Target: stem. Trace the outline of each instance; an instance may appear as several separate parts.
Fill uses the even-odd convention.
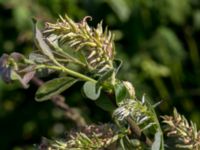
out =
[[[134,134],[135,137],[141,141],[142,141],[149,146],[153,145],[152,144],[152,141],[144,134],[136,123],[129,117],[127,119],[128,124],[129,123],[131,130]]]
[[[37,69],[46,68],[55,70],[60,71],[62,71],[72,76],[76,77],[85,81],[90,81],[96,83],[97,81],[89,77],[75,71],[69,69],[63,66],[52,66],[44,65],[40,65],[35,68]]]
[[[54,45],[48,40],[45,41],[55,50],[54,53],[62,57],[66,57],[64,58],[70,59],[74,62],[84,67],[87,65],[85,64],[79,60],[74,57],[73,57],[66,52],[62,51],[64,50],[59,47]]]
[[[69,59],[73,60],[71,61],[73,62],[80,65],[84,67],[86,67],[86,64],[85,64],[77,59],[73,57],[67,53],[61,50],[58,51],[61,53],[55,52],[54,53],[62,57]]]

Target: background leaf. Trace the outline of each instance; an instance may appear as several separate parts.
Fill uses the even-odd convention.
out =
[[[95,101],[95,104],[104,110],[112,113],[115,108],[116,110],[116,107],[108,97],[103,93],[101,97]]]

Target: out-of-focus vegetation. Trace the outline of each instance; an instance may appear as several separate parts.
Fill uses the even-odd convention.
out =
[[[42,0],[38,1],[24,0],[0,0],[0,55],[3,53],[10,53],[14,51],[21,52],[27,55],[33,48],[33,40],[31,18],[35,17],[43,21],[51,21],[58,17],[58,14],[67,14],[78,21],[85,16],[89,15],[93,17],[92,25],[103,19],[105,25],[109,25],[109,29],[113,30],[116,35],[116,45],[117,57],[124,59],[124,64],[119,74],[121,79],[132,81],[137,90],[137,93],[143,94],[144,92],[153,100],[158,101],[163,100],[163,102],[157,109],[162,114],[170,114],[174,105],[182,113],[195,122],[200,126],[200,113],[198,103],[200,96],[200,57],[199,53],[200,45],[200,0],[194,0],[114,0]],[[50,137],[58,137],[63,136],[68,129],[74,126],[73,122],[64,118],[62,111],[57,108],[50,102],[38,103],[34,101],[34,95],[37,88],[32,84],[28,90],[21,89],[19,84],[6,85],[0,79],[0,149],[12,149],[16,150],[32,148],[33,143],[39,143],[41,136]],[[64,93],[66,101],[70,106],[79,108],[79,111],[83,112],[88,122],[103,122],[109,120],[109,116],[105,116],[104,111],[97,107],[91,102],[82,97],[75,90],[80,87],[75,87]]]

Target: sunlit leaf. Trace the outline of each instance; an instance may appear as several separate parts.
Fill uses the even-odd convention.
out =
[[[151,150],[163,150],[161,149],[162,141],[162,133],[158,130],[156,133],[154,139],[155,137],[155,139],[151,147]]]
[[[62,78],[57,78],[49,81],[45,83],[37,90],[35,98],[37,102],[38,100],[39,102],[44,101],[49,99],[53,96],[57,95],[66,90],[78,81],[79,80],[69,77],[60,77]]]
[[[106,1],[108,2],[110,6],[117,15],[121,21],[126,21],[128,20],[131,13],[131,10],[129,6],[125,0],[108,0],[110,1]]]
[[[43,36],[41,32],[38,28],[35,20],[34,19],[35,25],[35,42],[38,48],[39,49],[43,52],[42,53],[48,57],[50,58],[48,59],[54,60],[55,60],[55,59],[52,52],[50,47],[49,47],[45,41]]]
[[[150,111],[152,112],[154,116],[153,115],[154,121],[156,124],[154,125],[155,131],[154,136],[155,134],[155,140],[152,146],[157,147],[157,145],[159,145],[159,149],[157,150],[164,150],[164,139],[163,134],[158,118],[153,105],[150,103],[148,99],[145,99],[145,101],[149,109],[149,111]],[[158,144],[159,143],[161,144]]]
[[[96,88],[96,83],[89,81],[87,81],[83,86],[83,90],[86,97],[92,100],[97,100],[99,98],[101,90],[101,87],[97,89]]]

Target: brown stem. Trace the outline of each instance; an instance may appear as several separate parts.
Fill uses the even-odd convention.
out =
[[[129,117],[128,116],[127,121],[130,126],[130,128],[136,138],[143,142],[149,146],[153,145],[152,144],[152,141],[144,134],[136,123]]]
[[[85,120],[84,119],[76,109],[70,107],[65,103],[65,99],[64,97],[60,95],[55,95],[57,96],[53,96],[51,99],[51,100],[56,106],[60,108],[65,112],[65,116],[70,119],[74,121],[76,124],[76,125],[80,127],[81,126],[85,126],[87,125]],[[33,83],[38,86],[41,86],[44,82],[36,77],[35,76],[32,80]]]
[[[130,118],[132,117],[129,117],[126,119],[129,125],[130,125],[131,131],[134,137],[143,142],[149,146],[153,145],[152,144],[152,141],[142,132],[140,128],[133,120],[133,119]],[[114,93],[111,93],[107,94],[109,93],[106,94],[108,98],[112,101],[113,105],[115,103],[116,105],[114,98],[116,97],[112,94]]]

